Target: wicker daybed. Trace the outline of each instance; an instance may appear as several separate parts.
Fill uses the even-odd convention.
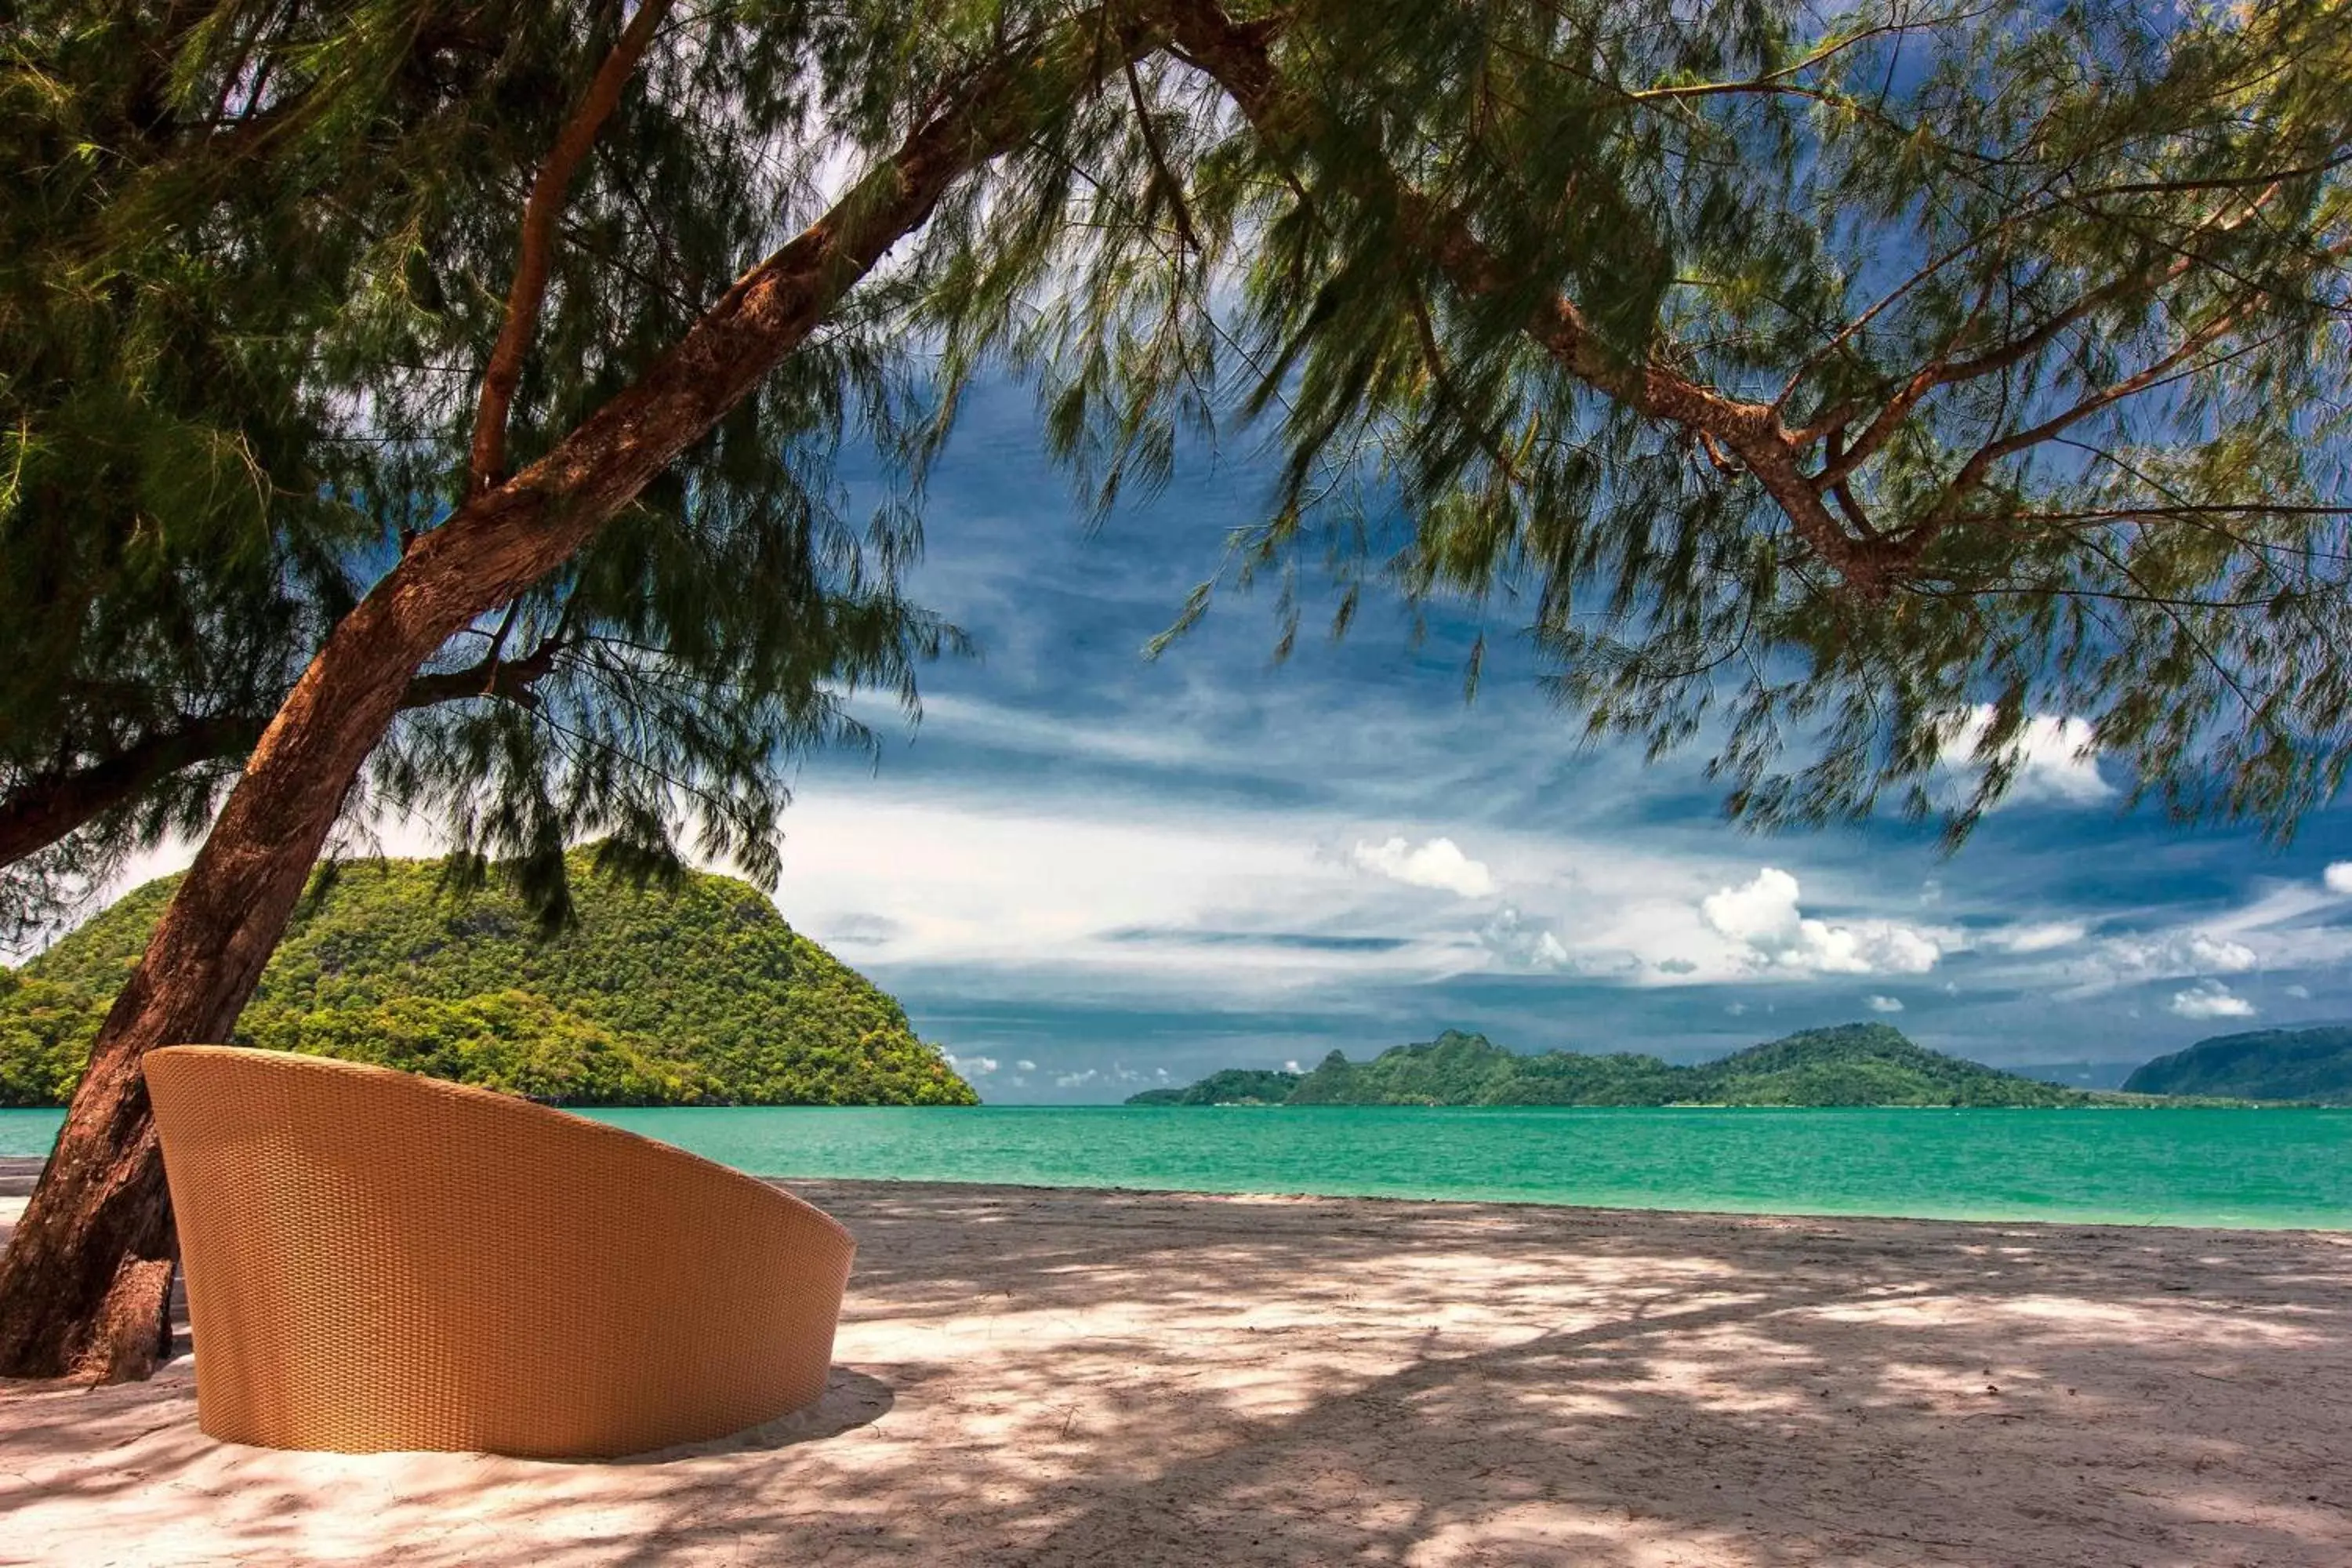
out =
[[[810,1403],[822,1394],[855,1240],[822,1211],[746,1175],[635,1134],[511,1097],[383,1068],[276,1052],[197,1045],[152,1050],[145,1063],[177,1224],[194,1337],[201,1426],[223,1440],[292,1448],[475,1450],[536,1458],[606,1458],[730,1434]]]

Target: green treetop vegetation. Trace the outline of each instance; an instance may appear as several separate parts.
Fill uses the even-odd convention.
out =
[[[1128,1103],[1338,1105],[1559,1106],[2052,1107],[2151,1102],[2146,1097],[2090,1093],[2053,1086],[1923,1048],[1887,1025],[1859,1024],[1801,1032],[1697,1066],[1676,1066],[1640,1054],[1512,1053],[1479,1035],[1449,1030],[1430,1042],[1395,1047],[1361,1064],[1335,1050],[1312,1072],[1292,1081],[1286,1097],[1267,1092],[1287,1074],[1226,1071],[1182,1089],[1151,1091]]]
[[[2262,1030],[2213,1037],[2144,1064],[2127,1078],[2124,1089],[2143,1093],[2216,1095],[2352,1106],[2352,1028],[2337,1026],[2309,1028]]]
[[[1276,1069],[1223,1069],[1185,1088],[1148,1090],[1129,1098],[1126,1103],[1133,1105],[1276,1105],[1286,1103],[1300,1080],[1300,1074]]]
[[[573,852],[574,921],[550,936],[522,898],[498,889],[456,899],[440,867],[429,862],[367,859],[346,866],[301,907],[239,1023],[235,1042],[373,1063],[574,1104],[976,1104],[977,1097],[934,1047],[918,1039],[898,1003],[783,921],[760,890],[733,878],[692,873],[672,890],[646,890],[591,870],[589,852]],[[26,966],[0,977],[0,1105],[60,1105],[69,1098],[104,1014],[136,962],[178,879],[165,878],[138,889]]]
[[[2342,465],[2352,14],[2329,2],[2150,8],[2126,0],[1719,3],[1167,0],[526,5],[493,0],[154,0],[106,7],[49,0],[12,11],[0,83],[0,631],[35,676],[1,705],[0,789],[35,808],[133,784],[78,840],[213,816],[205,847],[98,1042],[57,1161],[0,1266],[0,1370],[62,1369],[120,1280],[153,1297],[169,1227],[137,1089],[144,1049],[231,1028],[356,786],[439,811],[560,920],[565,831],[605,833],[636,870],[675,873],[680,833],[761,868],[792,751],[837,725],[839,683],[897,682],[938,632],[898,603],[890,574],[916,542],[912,504],[848,527],[823,458],[878,427],[913,479],[971,376],[1009,363],[1038,384],[1049,442],[1100,508],[1173,479],[1179,455],[1270,443],[1279,474],[1219,580],[1275,579],[1281,648],[1303,623],[1307,572],[1336,574],[1335,630],[1370,592],[1464,605],[1546,651],[1554,693],[1585,731],[1706,747],[1735,813],[1763,826],[1945,807],[1941,769],[1955,746],[1979,765],[1947,824],[1955,837],[2009,784],[2032,719],[2063,712],[2168,809],[2291,828],[2352,758]],[[163,743],[215,713],[265,722],[198,758]]]
[[[335,624],[441,511],[544,451],[551,437],[623,386],[808,195],[800,161],[766,158],[835,89],[793,67],[800,53],[887,46],[789,6],[708,15],[698,37],[654,36],[564,188],[561,228],[528,240],[514,199],[626,34],[618,5],[110,5],[17,6],[0,47],[0,149],[11,174],[0,211],[0,618],[14,655],[0,673],[0,947],[62,918],[131,850],[202,831],[278,704]],[[593,545],[449,638],[412,679],[351,811],[423,810],[452,828],[463,863],[491,858],[552,922],[564,918],[566,843],[598,837],[605,867],[674,876],[685,843],[772,879],[783,763],[813,745],[866,740],[841,699],[865,686],[911,698],[913,668],[957,638],[896,590],[918,542],[899,493],[861,517],[832,478],[832,455],[845,437],[900,442],[910,414],[906,373],[885,363],[866,325],[848,317],[643,490]],[[461,388],[498,351],[524,250],[543,274],[528,353],[503,368],[499,421]]]

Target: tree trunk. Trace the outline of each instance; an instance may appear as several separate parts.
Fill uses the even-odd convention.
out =
[[[537,464],[463,506],[442,526],[418,538],[394,567],[337,626],[268,726],[102,1027],[51,1158],[0,1266],[0,1376],[140,1375],[142,1335],[123,1330],[122,1317],[152,1301],[153,1264],[173,1256],[169,1206],[140,1062],[156,1046],[226,1039],[277,942],[353,779],[395,715],[414,673],[449,637],[563,562],[794,349],[893,244],[923,223],[952,180],[1022,142],[1127,59],[1153,46],[1141,26],[1079,15],[1043,46],[984,72],[809,229],[749,272],[642,379],[591,416]]]

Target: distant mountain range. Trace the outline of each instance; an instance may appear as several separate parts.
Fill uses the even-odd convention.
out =
[[[2215,1095],[2352,1106],[2352,1026],[2333,1026],[2256,1031],[2205,1039],[2179,1053],[2158,1058],[2139,1068],[2125,1081],[2125,1089],[2142,1093]]]
[[[2149,1103],[2146,1097],[2073,1089],[1926,1049],[1885,1024],[1857,1024],[1796,1034],[1704,1064],[1682,1067],[1638,1054],[1513,1053],[1478,1035],[1449,1030],[1429,1042],[1397,1047],[1360,1064],[1335,1050],[1310,1074],[1229,1069],[1181,1089],[1156,1089],[1129,1099],[1129,1104],[1412,1105],[2042,1107]],[[2197,1094],[2236,1094],[2242,1091],[2199,1089]]]
[[[2003,1069],[2016,1075],[2074,1089],[2117,1090],[2142,1064],[2138,1059],[2123,1060],[2101,1059],[2011,1064]]]
[[[638,889],[592,870],[593,851],[575,850],[569,866],[578,918],[572,928],[546,938],[519,898],[494,887],[460,900],[446,893],[437,861],[354,861],[299,909],[236,1026],[235,1042],[369,1062],[570,1104],[973,1104],[978,1096],[935,1047],[918,1037],[898,1002],[785,922],[764,893],[735,878],[691,873],[677,889]],[[142,951],[178,877],[140,887],[19,971],[0,969],[0,1106],[56,1106],[69,1099],[104,1013]]]

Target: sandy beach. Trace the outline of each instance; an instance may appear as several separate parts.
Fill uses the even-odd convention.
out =
[[[618,1465],[569,1466],[469,1456],[287,1454],[214,1444],[198,1431],[187,1356],[146,1384],[90,1391],[16,1384],[0,1394],[0,1563],[1536,1563],[1744,1568],[1804,1564],[2327,1565],[2352,1564],[2352,1235],[1745,1217],[1502,1206],[811,1182],[791,1184],[850,1223],[863,1243],[826,1398],[812,1410],[729,1442]]]

